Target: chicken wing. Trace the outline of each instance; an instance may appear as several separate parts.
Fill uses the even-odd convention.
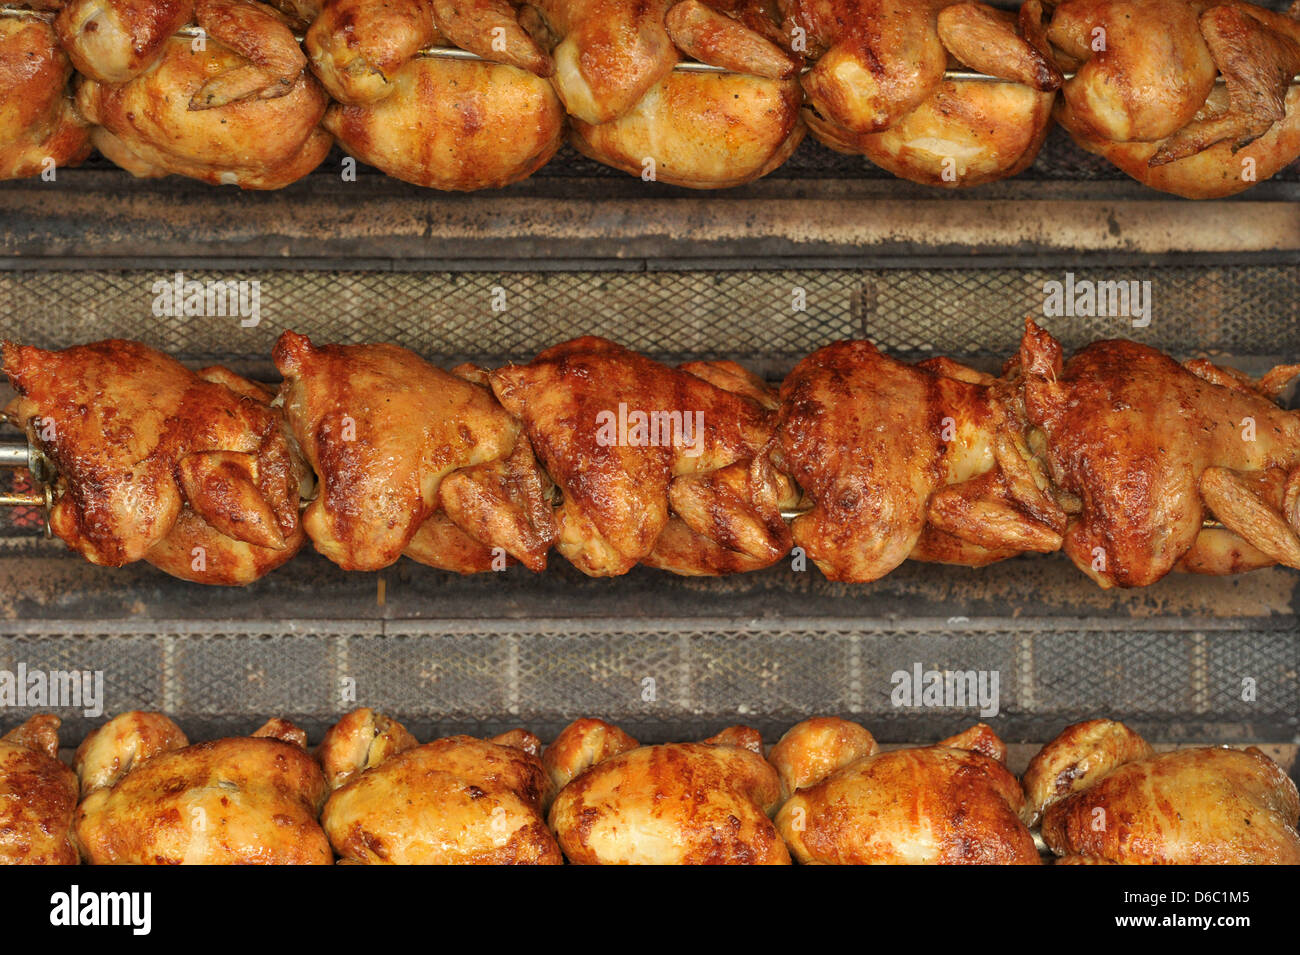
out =
[[[523,70],[499,64],[426,58],[413,60],[391,77],[392,92],[379,102],[365,105],[332,105],[323,123],[349,153],[394,177],[426,187],[462,191],[501,187],[528,177],[551,158],[563,142],[564,111],[549,82]]]
[[[304,541],[297,510],[307,470],[279,414],[269,407],[269,395],[222,368],[195,373],[162,354],[135,342],[111,340],[54,352],[4,342],[4,369],[19,395],[6,410],[57,468],[56,499],[49,519],[52,531],[92,563],[118,567],[141,558],[176,576],[198,582],[233,585],[250,582],[290,559]]]
[[[831,580],[872,581],[888,573],[910,556],[979,566],[1023,551],[1050,552],[1060,547],[1065,515],[1047,492],[1047,478],[1036,469],[1023,439],[1017,393],[1010,382],[992,379],[943,358],[912,367],[884,356],[867,341],[829,345],[800,362],[781,386],[781,417],[774,463],[793,477],[814,506],[792,523],[793,539]]]
[[[1020,347],[1027,421],[1039,432],[1031,437],[1056,486],[1075,501],[1063,548],[1076,565],[1102,586],[1147,586],[1167,574],[1194,548],[1206,516],[1217,518],[1230,531],[1276,562],[1300,568],[1300,413],[1281,410],[1264,389],[1205,363],[1182,364],[1148,346],[1118,339],[1093,343],[1065,362],[1060,344],[1030,321]],[[1300,373],[1300,366],[1284,366],[1270,375],[1270,388]]]
[[[520,425],[495,402],[487,387],[429,365],[412,352],[392,345],[314,345],[304,336],[285,331],[274,349],[274,359],[285,379],[281,392],[287,418],[320,482],[319,493],[303,514],[303,525],[318,550],[346,569],[375,570],[392,564],[405,552],[421,561],[465,572],[482,569],[479,550],[471,548],[470,566],[462,566],[453,553],[415,541],[424,524],[437,514],[465,518],[466,526],[449,528],[487,551],[496,546],[537,570],[543,568],[552,535],[545,497],[550,487],[536,471],[529,446],[520,442]],[[446,478],[463,469],[465,473],[448,487],[446,504],[439,500]],[[471,537],[474,532],[494,535],[485,541]]]
[[[78,750],[76,766],[82,781],[82,801],[77,811],[76,836],[84,860],[93,864],[329,864],[334,856],[317,820],[328,790],[320,765],[304,750],[305,734],[285,721],[273,720],[251,736],[187,745],[183,734],[161,715],[128,713],[116,718],[90,735]],[[135,732],[143,726],[148,743]]]
[[[810,763],[826,773],[819,778],[804,769],[784,784],[793,793],[776,816],[777,826],[797,861],[806,864],[1040,864],[1040,859],[1027,823],[1028,809],[1018,780],[1004,767],[1005,748],[988,727],[981,725],[931,747],[877,752],[869,734],[856,724],[821,720],[812,730],[803,723],[791,729],[772,751],[781,765],[806,766]],[[828,721],[847,723],[839,732],[825,725]]]
[[[735,364],[723,369],[672,369],[604,339],[585,337],[545,350],[528,365],[513,365],[491,372],[492,388],[504,407],[521,420],[540,461],[564,497],[555,512],[558,550],[584,572],[594,576],[623,574],[640,561],[686,573],[718,573],[744,566],[766,566],[788,551],[788,531],[780,516],[780,506],[793,500],[793,487],[759,461],[771,440],[775,416],[755,395],[765,388]],[[669,550],[656,556],[656,544],[674,517],[681,521]],[[692,549],[689,534],[706,539]],[[728,553],[718,554],[708,541]]]
[[[340,782],[325,804],[321,823],[338,853],[345,861],[396,864],[561,864],[560,850],[542,815],[551,785],[539,757],[542,743],[530,733],[515,731],[486,741],[458,735],[419,745],[395,722],[363,708],[348,715],[328,733],[319,751],[323,763]]]
[[[779,802],[781,790],[777,772],[763,759],[761,739],[755,730],[735,726],[703,742],[641,746],[616,728],[597,720],[580,720],[566,728],[542,757],[553,779],[569,779],[553,802],[548,818],[566,858],[576,864],[789,864],[789,855],[769,817]]]
[[[72,67],[49,24],[35,19],[0,19],[0,180],[38,175],[53,166],[75,165],[84,160],[91,150],[90,129],[76,113],[68,92]]]
[[[1044,841],[1056,854],[1139,864],[1300,864],[1300,836],[1295,828],[1300,815],[1300,797],[1294,783],[1275,763],[1257,749],[1198,748],[1155,754],[1130,742],[1122,752],[1115,752],[1111,741],[1116,733],[1094,730],[1081,739],[1075,727],[1070,727],[1035,759],[1051,765],[1071,764],[1094,767],[1076,786],[1045,809],[1041,830]],[[1094,725],[1123,726],[1094,720]],[[1125,727],[1122,735],[1135,736]]]
[[[76,864],[78,857],[71,835],[77,799],[77,779],[73,771],[58,760],[60,719],[51,715],[33,717],[0,738],[0,864],[65,865]]]

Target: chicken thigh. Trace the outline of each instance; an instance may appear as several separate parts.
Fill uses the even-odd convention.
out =
[[[0,738],[0,865],[75,865],[79,857],[71,836],[77,799],[77,778],[74,772],[58,760],[60,719],[51,715],[37,715]]]
[[[72,68],[50,25],[38,19],[0,18],[0,180],[33,176],[59,166],[75,165],[84,160],[91,150],[90,129],[76,113],[68,90]]]

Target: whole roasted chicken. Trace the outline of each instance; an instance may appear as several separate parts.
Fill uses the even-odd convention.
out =
[[[328,789],[320,765],[305,751],[306,733],[283,720],[273,719],[249,737],[229,738],[190,745],[178,726],[160,713],[129,712],[118,716],[90,735],[77,750],[75,763],[83,797],[77,812],[76,837],[84,860],[93,864],[329,864],[333,859],[329,843],[317,820]]]
[[[1031,814],[1018,780],[1005,768],[1005,744],[982,723],[935,746],[879,752],[872,735],[856,723],[833,718],[813,718],[791,728],[773,748],[770,756],[789,795],[775,821],[796,860],[806,864],[1040,864],[1039,854],[1027,825]]]
[[[0,737],[0,864],[67,865],[76,864],[78,855],[71,836],[77,800],[77,778],[71,769],[58,760],[60,719],[51,715],[37,715]]]
[[[1176,567],[1220,575],[1279,563],[1300,568],[1300,413],[1279,408],[1274,398],[1300,371],[1300,365],[1279,366],[1258,381],[1201,359],[1181,364],[1151,347],[1124,340],[1099,341],[1085,347],[1066,362],[1060,344],[1030,320],[1022,342],[1019,361],[1031,446],[1043,461],[1070,521],[1064,535],[1064,552],[1101,586],[1149,586]],[[1210,516],[1223,527],[1202,527]]]
[[[233,184],[250,189],[277,189],[315,170],[331,147],[331,136],[319,127],[329,99],[306,69],[307,61],[291,29],[297,22],[273,7],[247,0],[72,0],[56,21],[61,40],[84,79],[77,92],[77,107],[85,118],[96,125],[94,145],[111,160],[139,177],[177,173],[217,184]],[[193,19],[201,31],[196,37],[174,36],[177,29]]]
[[[602,576],[624,574],[639,562],[685,574],[721,573],[770,565],[789,550],[789,533],[779,511],[796,500],[790,480],[774,469],[766,453],[775,429],[774,398],[764,383],[732,362],[695,362],[672,369],[604,339],[586,336],[548,349],[527,365],[510,365],[490,373],[491,387],[505,409],[520,420],[539,459],[563,496],[555,511],[556,549],[587,575]]]
[[[70,61],[60,47],[52,26],[37,17],[0,17],[0,179],[22,178],[52,171],[59,166],[76,165],[91,152],[90,129],[77,114],[70,95],[69,83],[73,73]]]
[[[1055,8],[1047,32],[1056,64],[1075,73],[1063,86],[1056,117],[1081,146],[1110,160],[1130,176],[1152,187],[1192,198],[1215,198],[1239,192],[1271,176],[1300,156],[1300,87],[1291,86],[1300,69],[1300,22],[1293,13],[1281,13],[1239,0],[1067,0]]]
[[[1110,720],[1095,720],[1072,726],[1038,752],[1024,778],[1047,846],[1068,861],[1093,860],[1140,864],[1300,864],[1300,795],[1287,774],[1258,749],[1194,748],[1156,754],[1134,731]]]
[[[1028,0],[1018,16],[972,0],[788,0],[782,29],[794,49],[803,48],[814,65],[801,79],[808,103],[804,116],[815,138],[837,151],[862,154],[894,174],[917,182],[950,187],[968,186],[1016,175],[1033,162],[1050,127],[1052,104],[1063,77],[1049,58],[1039,0]],[[945,80],[945,70],[954,63],[1005,81]]]
[[[293,557],[304,540],[297,507],[308,471],[267,390],[218,366],[193,372],[167,356],[136,342],[110,340],[56,351],[3,343],[4,370],[19,395],[5,411],[52,463],[57,472],[50,528],[90,562],[115,567],[142,559],[175,576],[196,582],[233,585],[249,583]]]
[[[558,792],[548,818],[567,860],[577,864],[789,864],[789,855],[769,816],[779,804],[782,789],[776,770],[763,758],[760,734],[744,726],[732,727],[703,742],[642,746],[617,727],[596,719],[581,719],[566,727],[544,754],[543,761]]]
[[[520,729],[486,740],[457,735],[421,745],[397,722],[364,707],[348,714],[329,731],[318,752],[333,791],[323,809],[322,824],[336,851],[345,861],[378,864],[561,864],[563,857],[543,815],[551,784],[540,760],[541,740]]]
[[[466,365],[448,374],[408,350],[392,345],[315,345],[305,336],[285,331],[274,348],[274,359],[284,378],[281,397],[287,419],[319,480],[319,493],[303,513],[303,525],[318,550],[345,569],[376,570],[394,563],[403,553],[422,563],[465,573],[503,568],[507,555],[536,570],[544,569],[553,534],[549,480],[537,466],[529,442],[519,423],[495,401],[482,371]]]
[[[792,522],[793,539],[830,579],[872,582],[910,558],[978,566],[1025,551],[1050,552],[1060,548],[1065,515],[1047,490],[1047,482],[1024,443],[1020,399],[1012,382],[990,377],[945,358],[931,359],[914,366],[895,361],[864,341],[844,341],[821,349],[799,363],[782,384],[778,443],[772,459],[801,486],[813,507]]]

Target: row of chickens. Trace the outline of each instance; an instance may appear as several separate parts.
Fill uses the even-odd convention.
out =
[[[567,135],[580,152],[635,175],[699,189],[734,186],[767,174],[788,159],[806,132],[837,151],[862,155],[899,177],[941,186],[968,186],[1016,175],[1032,163],[1055,117],[1081,145],[1157,189],[1192,197],[1231,195],[1275,174],[1300,156],[1300,19],[1238,0],[1026,0],[1017,15],[973,0],[323,0],[28,0],[0,17],[0,179],[29,176],[83,160],[93,148],[139,177],[174,173],[255,190],[283,187],[318,167],[336,140],[350,155],[407,182],[451,191],[499,187],[528,177],[552,157]]]
[[[188,581],[230,585],[247,584],[289,560],[306,541],[345,570],[375,571],[406,557],[457,573],[500,571],[515,562],[541,572],[553,548],[588,576],[618,576],[641,564],[684,575],[717,575],[810,560],[831,580],[876,581],[909,559],[978,567],[1021,554],[1062,551],[1101,587],[1150,585],[1175,569],[1218,576],[1279,564],[1300,569],[1300,413],[1276,403],[1300,365],[1279,366],[1258,380],[1202,359],[1183,362],[1127,339],[1096,341],[1066,360],[1060,342],[1028,320],[1020,349],[996,377],[941,357],[907,365],[863,341],[838,341],[803,359],[776,389],[732,361],[696,361],[672,368],[604,339],[585,336],[545,350],[528,364],[441,370],[407,349],[385,344],[319,345],[292,331],[283,332],[272,355],[284,379],[277,392],[218,366],[195,371],[139,343],[114,339],[57,351],[4,343],[4,370],[18,394],[5,411],[54,472],[50,530],[92,563],[116,567],[141,559]]]
[[[616,726],[596,719],[577,719],[545,751],[536,735],[519,729],[486,740],[459,735],[420,744],[399,722],[364,707],[345,715],[311,755],[301,729],[275,718],[252,735],[191,745],[177,725],[161,713],[127,712],[91,733],[75,752],[75,772],[57,759],[59,719],[38,715],[0,739],[0,863],[187,864],[327,864],[335,860],[364,864],[701,864],[1041,864],[1033,829],[1061,863],[1198,864],[1300,864],[1300,795],[1286,773],[1259,749],[1195,748],[1159,753],[1125,724],[1101,719],[1071,725],[1034,757],[1021,780],[1006,768],[1006,745],[983,723],[932,746],[881,751],[868,729],[842,718],[820,717],[799,722],[766,753],[758,731],[735,725],[702,742],[642,745]]]

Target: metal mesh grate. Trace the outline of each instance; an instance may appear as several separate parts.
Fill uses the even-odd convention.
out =
[[[599,714],[647,740],[697,738],[737,721],[755,725],[770,738],[812,713],[836,713],[860,720],[886,741],[939,739],[980,718],[978,708],[899,708],[892,704],[893,674],[913,668],[983,670],[1000,676],[999,713],[987,719],[1009,740],[1047,739],[1082,714],[1120,713],[1155,741],[1255,739],[1285,741],[1297,733],[1298,652],[1293,633],[1265,630],[1208,632],[1044,626],[1034,621],[980,624],[953,633],[940,627],[874,625],[869,622],[785,622],[773,627],[714,620],[585,620],[581,621],[345,622],[248,628],[169,622],[87,628],[81,623],[25,628],[0,643],[0,671],[19,667],[103,671],[104,705],[109,713],[135,707],[166,709],[196,738],[248,732],[269,714],[287,715],[317,737],[353,705],[379,704],[424,737],[459,732],[490,734],[521,724],[549,738],[576,716]],[[97,723],[77,710],[63,708],[70,739]],[[1242,700],[1244,679],[1258,686],[1254,701]],[[16,708],[6,713],[6,723],[29,712]]]

